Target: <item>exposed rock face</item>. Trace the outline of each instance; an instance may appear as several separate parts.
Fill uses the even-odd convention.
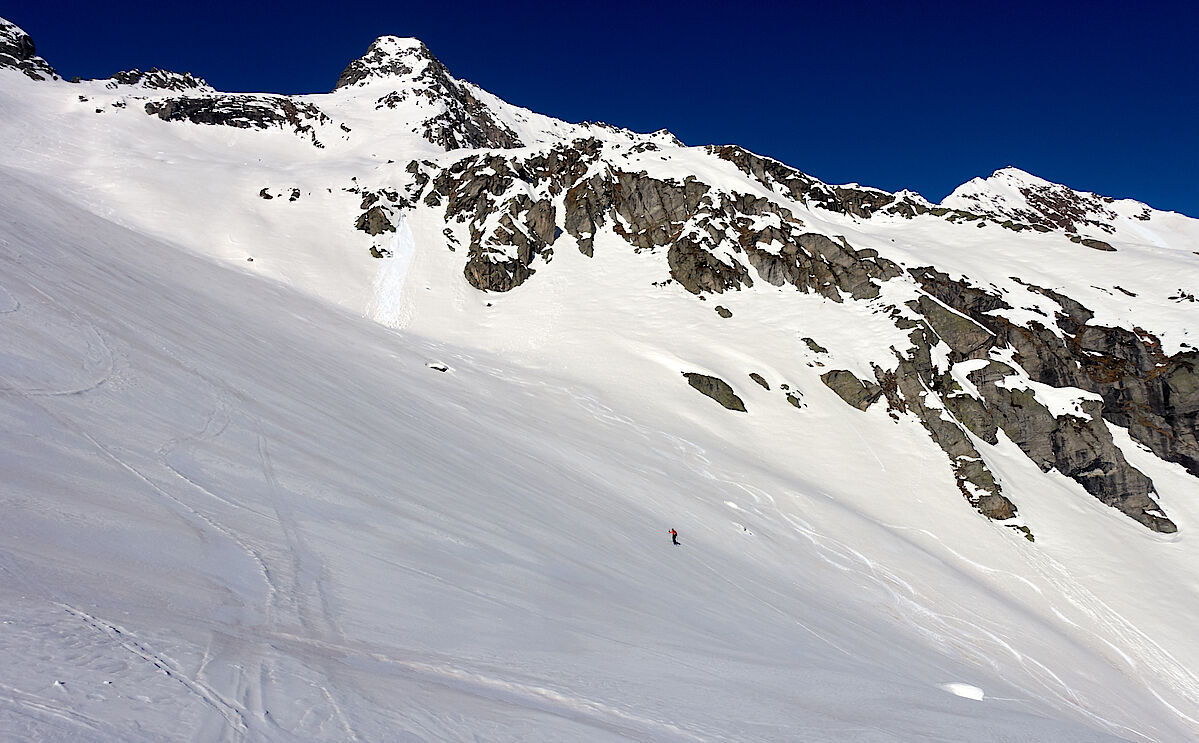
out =
[[[1016,392],[996,384],[996,363],[971,375],[997,424],[1043,469],[1054,468],[1079,482],[1088,492],[1156,531],[1175,531],[1175,527],[1149,495],[1153,483],[1124,459],[1101,420],[1105,419],[1124,428],[1161,457],[1181,464],[1199,475],[1199,379],[1196,375],[1199,354],[1190,351],[1165,358],[1156,339],[1121,329],[1089,325],[1092,313],[1075,301],[1050,290],[1031,288],[1057,301],[1063,309],[1056,318],[1062,336],[1037,323],[1022,327],[988,311],[1009,306],[1000,298],[926,267],[911,272],[928,292],[992,334],[990,345],[1014,348],[1018,362],[1034,381],[1057,387],[1075,387],[1101,395],[1103,401],[1082,402],[1086,417],[1054,416],[1025,391]],[[970,350],[973,340],[983,340],[983,334],[957,335],[960,320],[947,324],[944,311],[926,314],[934,329],[958,340],[957,358],[981,358],[982,346]]]
[[[178,92],[198,91],[215,92],[209,84],[201,78],[193,76],[190,72],[181,73],[154,68],[145,72],[136,69],[119,72],[113,75],[111,79],[115,83],[123,85],[139,86],[150,89],[167,90]]]
[[[1035,323],[1030,327],[1017,326],[1003,318],[985,313],[1008,304],[1000,299],[930,269],[917,269],[914,274],[923,287],[940,300],[966,314],[995,334],[997,345],[1013,347],[1017,352],[1017,360],[1034,380],[1055,387],[1077,387],[1103,396],[1103,417],[1118,426],[1127,427],[1134,439],[1149,447],[1162,458],[1182,465],[1199,477],[1199,352],[1187,350],[1167,357],[1152,334],[1090,324],[1093,314],[1079,303],[1058,293],[1031,287],[1063,306],[1055,319],[1061,335]]]
[[[872,250],[855,250],[846,243],[835,241],[823,235],[810,233],[796,235],[788,230],[770,230],[751,237],[754,244],[746,248],[749,261],[765,281],[777,286],[791,284],[801,291],[818,293],[834,301],[842,302],[842,292],[856,299],[869,299],[879,296],[878,281],[885,281],[900,275],[902,271],[895,263],[881,258]],[[766,241],[782,241],[782,247],[777,254],[758,248],[757,244]]]
[[[882,388],[873,382],[860,380],[851,372],[847,370],[832,370],[820,376],[825,384],[848,404],[860,410],[865,410],[882,396],[883,392]]]
[[[37,55],[34,43],[30,36],[14,24],[0,18],[0,67],[18,70],[33,80],[48,80],[59,79],[57,72],[43,59]]]
[[[928,295],[919,297],[913,308],[927,319],[936,333],[954,352],[956,361],[975,358],[983,358],[994,342],[994,334],[970,318],[947,308]]]
[[[571,170],[566,153],[569,148],[563,147],[542,155],[515,161],[499,155],[474,155],[459,161],[442,171],[434,178],[425,177],[419,163],[413,170],[417,175],[416,185],[408,198],[412,201],[423,199],[425,205],[435,206],[444,203],[446,223],[467,223],[470,239],[464,275],[473,286],[484,291],[508,291],[524,282],[536,271],[531,265],[539,258],[548,262],[552,257],[552,246],[561,231],[557,226],[557,211],[551,197],[561,192],[563,173],[555,173],[555,165],[562,165],[567,173]],[[525,190],[511,188],[518,180],[532,188],[536,199]],[[425,194],[425,187],[431,184],[432,188]]]
[[[735,145],[709,147],[708,152],[732,163],[742,171],[777,193],[784,194],[797,201],[810,203],[834,212],[843,213],[865,218],[894,201],[895,195],[880,190],[848,186],[830,186],[797,170],[775,160],[757,155]]]
[[[356,228],[365,232],[370,235],[375,236],[387,232],[394,232],[395,228],[390,220],[387,212],[380,205],[371,207],[359,217],[356,223]]]
[[[407,101],[419,102],[438,112],[423,121],[421,134],[428,141],[449,150],[464,148],[512,148],[524,146],[514,131],[497,119],[492,111],[479,98],[480,92],[472,85],[456,80],[442,63],[419,40],[385,36],[375,40],[363,57],[350,63],[338,79],[335,90],[379,83],[391,83],[397,88],[377,99],[376,108],[393,108]]]
[[[332,122],[327,116],[313,104],[295,101],[285,96],[217,93],[217,95],[174,97],[149,101],[145,105],[146,112],[165,121],[179,122],[186,121],[197,124],[227,126],[245,129],[264,129],[278,127],[309,138],[316,147],[325,146],[316,138],[317,127]]]
[[[968,435],[967,430],[992,445],[997,442],[997,426],[983,403],[966,393],[949,374],[938,371],[932,360],[932,347],[941,340],[928,322],[919,324],[908,334],[913,346],[906,354],[896,353],[898,365],[894,372],[875,367],[875,375],[890,410],[899,413],[910,412],[918,418],[933,440],[947,454],[959,491],[983,515],[996,520],[1012,519],[1017,513],[1015,505],[1007,498]],[[941,314],[935,315],[955,326],[960,318],[949,313]],[[963,345],[973,347],[973,340]]]
[[[562,231],[571,235],[584,255],[593,255],[595,234],[606,226],[640,252],[666,248],[670,276],[692,294],[717,293],[753,286],[750,267],[771,284],[791,284],[801,291],[815,291],[840,302],[844,293],[856,298],[877,297],[878,283],[902,274],[899,267],[870,250],[857,251],[844,242],[801,230],[803,223],[789,211],[765,199],[734,193],[718,193],[692,176],[680,182],[609,167],[595,175],[589,167],[602,158],[604,145],[596,139],[581,139],[526,159],[498,155],[472,155],[451,165],[433,177],[421,174],[410,198],[431,206],[445,203],[446,221],[470,222],[471,248],[467,277],[477,288],[503,292],[520,285],[534,273],[532,266]],[[560,224],[553,200],[561,195],[563,208]],[[500,224],[491,227],[488,218],[498,215]],[[431,181],[434,189],[426,194],[424,185]],[[424,173],[418,164],[413,172]]]
[[[1155,531],[1175,532],[1175,525],[1161,514],[1158,505],[1150,496],[1153,484],[1148,477],[1128,464],[1101,420],[1102,404],[1091,400],[1082,402],[1084,416],[1064,415],[1056,417],[1037,400],[1031,390],[1001,386],[1004,371],[1014,373],[1011,368],[996,361],[984,369],[973,373],[969,377],[979,388],[1005,434],[1044,471],[1055,469],[1078,482],[1090,493],[1106,504],[1116,508]]]
[[[683,373],[690,385],[698,391],[718,402],[727,409],[740,412],[747,412],[743,402],[736,394],[730,385],[716,377],[695,373]]]

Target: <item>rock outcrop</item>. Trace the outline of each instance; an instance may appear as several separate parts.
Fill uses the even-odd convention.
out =
[[[976,383],[998,425],[1043,469],[1054,468],[1079,482],[1091,494],[1157,531],[1173,532],[1176,528],[1150,496],[1152,483],[1122,457],[1102,419],[1128,429],[1131,435],[1167,461],[1176,461],[1199,476],[1199,375],[1199,354],[1190,352],[1164,357],[1155,338],[1123,329],[1090,325],[1093,313],[1065,295],[1031,286],[1063,307],[1056,318],[1059,333],[1036,322],[1022,327],[991,311],[1010,307],[1004,299],[930,268],[912,269],[912,274],[926,291],[961,315],[935,310],[925,315],[934,329],[957,341],[954,359],[981,358],[988,347],[1014,349],[1016,360],[1033,381],[1055,387],[1072,387],[1099,395],[1102,401],[1084,402],[1082,415],[1054,417],[1026,392],[1016,392],[985,378],[990,372],[975,372],[985,379]],[[968,318],[981,329],[966,332],[960,317]]]
[[[1161,511],[1157,503],[1150,497],[1153,487],[1151,480],[1129,464],[1116,446],[1102,419],[1102,403],[1096,400],[1081,401],[1081,415],[1055,415],[1037,399],[1032,390],[1007,387],[1002,383],[1016,371],[999,362],[993,361],[986,367],[969,375],[982,393],[1000,428],[1031,459],[1044,471],[1055,469],[1080,484],[1095,497],[1155,531],[1174,532],[1177,528]]]
[[[331,119],[312,103],[295,101],[287,96],[221,93],[213,95],[172,97],[148,101],[145,105],[145,112],[164,121],[177,122],[188,122],[205,125],[226,126],[244,129],[268,129],[274,127],[293,132],[310,140],[315,147],[325,147],[317,136],[317,127],[331,123]]]
[[[15,69],[35,81],[60,79],[57,72],[43,59],[37,55],[33,40],[25,31],[8,21],[0,18],[0,68]]]
[[[831,186],[773,159],[760,156],[734,145],[708,147],[708,152],[731,163],[743,172],[771,190],[785,195],[798,202],[811,204],[835,212],[866,218],[895,201],[895,195],[880,190],[853,186]]]
[[[728,383],[717,377],[694,373],[683,373],[691,387],[719,403],[727,409],[739,412],[748,412],[742,400]]]
[[[863,381],[851,372],[847,370],[833,370],[821,375],[821,380],[844,401],[851,406],[864,411],[882,396],[883,388],[869,380]]]
[[[110,79],[115,83],[121,85],[137,86],[154,90],[167,90],[177,92],[216,92],[204,79],[194,76],[189,72],[181,73],[153,68],[145,72],[135,69],[116,73]]]

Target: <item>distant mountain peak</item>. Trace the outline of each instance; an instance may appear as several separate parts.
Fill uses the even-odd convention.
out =
[[[995,171],[987,178],[976,177],[960,186],[942,201],[943,206],[985,214],[999,220],[1008,219],[1051,230],[1061,229],[1072,234],[1092,227],[1110,235],[1116,230],[1113,224],[1119,215],[1112,207],[1116,199],[1080,191],[1044,179],[1013,166],[1008,166]],[[1138,203],[1141,213],[1138,219],[1147,219],[1148,207]]]
[[[443,64],[437,59],[423,42],[415,38],[386,35],[376,38],[363,56],[351,62],[342,72],[335,86],[335,90],[365,84],[379,80],[393,80],[397,78],[412,80],[428,74],[448,73]]]

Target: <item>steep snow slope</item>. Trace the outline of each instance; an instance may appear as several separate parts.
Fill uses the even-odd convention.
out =
[[[397,68],[300,100],[111,82],[40,82],[0,69],[2,287],[0,365],[5,513],[0,551],[9,634],[0,643],[0,730],[15,738],[333,740],[557,739],[766,740],[1189,740],[1199,732],[1199,648],[1187,621],[1199,604],[1194,541],[1198,479],[1144,451],[1119,427],[1111,434],[1132,465],[1150,476],[1178,534],[1155,534],[1087,495],[1073,479],[1040,469],[1001,432],[995,447],[971,439],[1038,539],[1033,544],[964,504],[946,457],[912,415],[850,409],[820,379],[833,368],[867,379],[912,343],[890,310],[923,295],[908,277],[881,283],[878,297],[852,301],[765,282],[720,294],[683,292],[658,247],[635,249],[608,224],[594,233],[591,257],[572,234],[531,261],[536,274],[509,293],[479,292],[464,276],[471,226],[422,201],[398,208],[387,199],[474,156],[502,158],[477,170],[476,186],[512,162],[599,147],[576,179],[627,174],[704,183],[791,210],[809,231],[879,253],[907,270],[930,265],[1008,296],[1006,315],[1048,323],[1064,306],[1021,280],[1074,296],[1114,327],[1149,328],[1171,352],[1193,341],[1193,311],[1159,283],[1166,276],[1193,287],[1199,260],[1185,249],[1195,221],[1154,211],[1107,235],[1115,252],[1091,250],[1058,231],[1008,230],[999,206],[982,229],[904,193],[924,214],[834,212],[663,133],[645,135],[539,117],[441,73],[420,42],[384,37],[378,44]],[[731,413],[688,388],[681,370],[729,379],[750,413]],[[1021,380],[1058,414],[1079,410],[1088,393]],[[372,237],[353,228],[376,193],[396,229]],[[968,390],[980,359],[957,360],[938,342],[935,362]],[[540,196],[538,179],[525,175],[491,197]],[[226,105],[225,126],[173,120],[180,110],[201,119]],[[745,260],[732,239],[713,249],[728,267]],[[479,216],[488,233],[501,225],[501,209]],[[491,256],[521,257],[513,245],[487,245]],[[851,188],[853,198],[891,200],[884,192]],[[674,526],[685,544],[672,549],[664,532]],[[782,224],[766,212],[754,224]]]
[[[7,173],[1,183],[4,315],[0,315],[4,491],[0,730],[12,738],[116,740],[515,739],[794,740],[1001,740],[1021,735],[1058,740],[1182,739],[1190,724],[1161,703],[1190,704],[1197,685],[1186,669],[1192,648],[1137,614],[1136,558],[1120,545],[1161,539],[1094,506],[1082,518],[1112,519],[1115,532],[1100,545],[1066,539],[1031,551],[967,511],[921,502],[922,514],[946,520],[931,531],[886,492],[898,486],[933,492],[944,474],[884,444],[860,470],[868,491],[848,491],[831,474],[860,441],[882,440],[865,417],[837,426],[825,405],[795,435],[800,468],[728,448],[723,409],[695,410],[688,419],[606,406],[602,391],[475,351],[401,334],[102,221]],[[1095,550],[1094,582],[1126,581],[1128,619],[1090,593],[1086,576],[1067,576],[1057,558]],[[1134,563],[1114,573],[1102,554],[1109,549]],[[672,548],[664,532],[678,527],[684,546]]]

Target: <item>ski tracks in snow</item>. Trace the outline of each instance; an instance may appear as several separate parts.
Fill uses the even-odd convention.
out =
[[[212,521],[214,527],[231,538],[256,561],[267,590],[261,609],[263,622],[270,627],[291,626],[311,637],[342,637],[326,587],[328,572],[319,556],[307,542],[290,501],[297,495],[287,491],[279,484],[271,443],[262,420],[232,406],[228,395],[218,390],[219,400],[200,434],[188,439],[171,441],[158,451],[165,467],[188,485],[223,506],[246,512],[265,524],[275,524],[282,537],[282,550],[271,544],[255,544],[255,539]],[[203,444],[233,434],[242,434],[252,445],[265,496],[256,500],[269,505],[270,511],[260,511],[224,497],[171,462],[172,454],[190,444]],[[234,674],[230,681],[236,697],[257,726],[277,724],[270,718],[268,697],[281,686],[270,646],[248,624],[213,633],[202,664],[206,666],[213,655]],[[357,733],[325,682],[309,681],[311,686],[319,689],[345,740],[360,740]],[[322,678],[335,679],[336,668],[324,659],[316,659]],[[306,667],[315,661],[310,658],[297,658]],[[303,714],[301,721],[306,722],[313,708]],[[230,442],[237,450],[245,450],[245,446]]]
[[[282,633],[271,633],[272,640],[281,644],[291,644],[318,650],[319,654],[377,663],[423,683],[430,683],[486,700],[503,702],[559,717],[635,740],[659,739],[666,735],[676,740],[703,743],[712,740],[728,740],[722,737],[714,739],[666,720],[647,716],[598,700],[558,690],[546,685],[503,678],[443,661],[417,660],[423,653],[406,648],[398,658],[395,651],[384,653],[375,648],[346,642],[332,642],[311,637]]]
[[[78,375],[84,379],[72,384],[29,381],[21,385],[1,376],[5,383],[0,389],[0,393],[47,397],[80,395],[97,389],[112,378],[115,368],[115,355],[104,337],[95,325],[32,283],[25,283],[26,290],[39,298],[34,304],[22,303],[5,287],[0,286],[0,316],[7,322],[23,322],[35,324],[45,329],[55,328],[55,342],[68,346],[58,350],[59,358],[43,357],[51,351],[26,347],[7,349],[0,343],[0,359],[16,367],[26,367],[25,375],[32,373],[52,374],[51,368],[58,370],[78,364]],[[4,338],[4,325],[0,323],[0,339]],[[69,353],[70,359],[62,358]]]
[[[676,450],[696,461],[695,470],[718,485],[722,493],[740,489],[753,499],[753,505],[727,500],[723,504],[741,513],[751,514],[766,522],[777,518],[810,543],[817,557],[837,570],[853,574],[880,589],[892,605],[896,618],[928,638],[937,648],[990,669],[1017,687],[1029,689],[1030,695],[1042,695],[1109,731],[1149,741],[1151,736],[1108,719],[1048,665],[1020,650],[1018,639],[1005,637],[995,623],[960,606],[951,613],[938,608],[934,597],[924,595],[900,575],[845,542],[822,533],[811,524],[780,507],[772,495],[747,487],[730,475],[717,475],[701,447],[678,436],[666,435]],[[1199,679],[1138,629],[1085,589],[1073,584],[1063,566],[1046,558],[1026,557],[1034,571],[1052,585],[1076,607],[1108,629],[1126,645],[1137,649],[1144,668],[1150,668],[1180,696],[1199,705]],[[1042,590],[1031,581],[1014,573],[994,570],[954,553],[963,563],[985,572],[1002,573],[1040,594]],[[1102,637],[1098,638],[1120,655],[1134,673],[1138,673],[1138,664],[1119,651],[1116,645]],[[1163,699],[1147,684],[1152,694],[1192,726],[1196,721]],[[797,622],[801,627],[839,651],[853,655],[816,631]],[[1023,679],[1011,676],[1011,660],[1026,674]],[[777,612],[785,613],[760,596],[751,597]],[[705,564],[719,578],[720,571]],[[748,589],[732,584],[748,595]]]
[[[238,740],[244,739],[249,729],[243,708],[233,703],[199,679],[182,671],[175,662],[163,655],[154,651],[134,636],[114,625],[66,604],[60,604],[60,607],[107,637],[113,642],[152,666],[187,689],[193,695],[215,710],[225,721],[229,729],[235,733]]]
[[[1164,684],[1180,697],[1199,707],[1199,678],[1143,632],[1070,576],[1065,567],[1043,552],[1024,550],[1019,553],[1028,565],[1031,573],[1040,577],[1073,607],[1120,641],[1119,645],[1071,620],[1056,608],[1050,607],[1059,620],[1093,637],[1112,651],[1127,667],[1128,672],[1142,679],[1144,687],[1165,706],[1190,725],[1199,728],[1199,721],[1165,700],[1154,689],[1154,681]],[[1156,740],[1153,736],[1107,719],[1082,697],[1080,691],[1072,687],[1048,666],[1018,649],[1015,641],[985,627],[986,620],[980,617],[973,620],[928,611],[925,622],[917,625],[935,641],[945,643],[956,637],[965,647],[979,647],[979,639],[984,639],[1002,654],[1012,657],[1027,674],[1026,678],[1014,678],[1003,672],[1004,665],[984,654],[981,659],[1015,686],[1028,689],[1030,694],[1048,696],[1102,727],[1119,735],[1131,735],[1146,741]],[[1014,572],[992,568],[971,559],[950,548],[939,536],[925,529],[888,525],[889,529],[916,531],[936,541],[959,561],[983,573],[1002,576],[1024,585],[1042,597],[1046,593],[1034,582]],[[1034,690],[1027,687],[1029,681],[1038,685]],[[1136,656],[1131,658],[1127,651],[1131,649]],[[1113,668],[1118,664],[1108,659]]]

